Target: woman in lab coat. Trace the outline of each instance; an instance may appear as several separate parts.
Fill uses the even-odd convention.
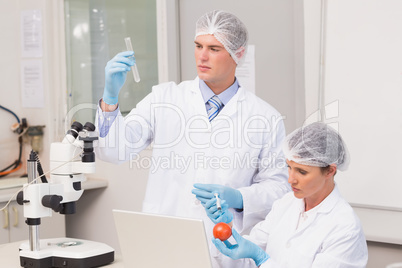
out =
[[[233,245],[229,241],[222,242],[217,239],[212,240],[217,248],[224,254],[234,259],[242,259],[237,263],[239,267],[292,267],[302,268],[307,267],[320,268],[324,267],[351,268],[365,267],[368,257],[366,240],[359,220],[350,205],[342,198],[334,180],[337,170],[345,170],[349,162],[349,156],[345,145],[339,134],[324,123],[314,123],[298,129],[287,137],[284,151],[287,159],[289,175],[288,181],[293,190],[282,198],[274,203],[273,208],[264,221],[257,224],[252,230],[249,236],[240,236],[233,228],[233,237],[237,243]],[[220,219],[229,223],[231,217],[230,212],[225,209],[217,211],[215,202],[211,200],[206,206],[208,214],[215,222]]]

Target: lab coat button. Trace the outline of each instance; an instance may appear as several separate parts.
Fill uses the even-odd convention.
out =
[[[194,203],[195,205],[199,205],[201,203],[200,200],[196,199],[195,198]]]
[[[291,247],[291,243],[289,242],[287,242],[286,247],[286,248],[290,248]]]

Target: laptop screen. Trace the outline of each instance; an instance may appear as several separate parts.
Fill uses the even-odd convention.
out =
[[[204,225],[202,220],[151,214],[119,210],[113,210],[113,214],[124,264],[124,267],[163,267],[186,268],[190,267],[195,268],[205,268],[212,267]]]

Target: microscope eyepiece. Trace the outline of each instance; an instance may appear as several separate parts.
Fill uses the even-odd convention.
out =
[[[82,124],[76,121],[72,123],[70,130],[67,131],[67,134],[69,134],[73,136],[75,138],[77,138],[79,134],[79,132],[83,130],[83,128]]]
[[[96,127],[94,126],[95,125],[89,122],[86,122],[86,123],[83,128],[88,131],[95,131]]]
[[[76,121],[72,123],[71,128],[72,129],[76,130],[78,132],[82,131],[83,127],[82,124],[77,121]]]

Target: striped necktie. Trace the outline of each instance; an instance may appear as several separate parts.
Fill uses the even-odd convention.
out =
[[[217,116],[219,112],[222,108],[223,103],[219,100],[218,96],[215,95],[209,99],[208,102],[210,106],[209,110],[208,108],[208,113],[209,121],[211,121]]]

